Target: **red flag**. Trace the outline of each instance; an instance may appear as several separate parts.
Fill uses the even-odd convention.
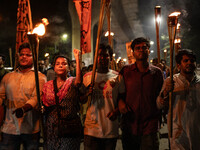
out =
[[[131,43],[133,42],[127,42],[126,45],[127,54],[128,60],[129,65],[130,64],[135,63],[135,59],[133,55],[132,54]]]
[[[18,49],[21,44],[25,42],[28,42],[27,35],[28,32],[32,30],[32,23],[31,10],[29,0],[19,0],[18,6],[17,19],[17,25],[16,42],[16,52],[18,52]]]
[[[16,41],[16,45],[15,62],[15,69],[17,68],[18,64],[18,58],[17,56],[19,47],[22,43],[27,42],[28,42],[27,35],[28,32],[32,30],[32,21],[30,5],[29,0],[19,0],[17,14],[17,24]]]
[[[81,26],[81,48],[82,54],[86,53],[90,53],[91,51],[91,10],[92,0],[74,0],[75,5],[79,18],[79,19]]]

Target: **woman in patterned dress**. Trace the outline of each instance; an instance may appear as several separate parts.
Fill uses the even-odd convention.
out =
[[[61,106],[60,116],[64,117],[65,118],[70,118],[79,117],[80,120],[80,117],[78,116],[79,108],[79,101],[78,86],[81,82],[81,76],[79,59],[80,55],[80,51],[75,49],[73,52],[76,60],[76,77],[69,77],[68,79],[67,75],[69,68],[69,62],[67,58],[63,56],[57,56],[54,61],[54,70],[56,73],[56,77],[55,81],[53,80],[48,81],[43,87],[42,100],[45,109],[45,136],[44,149],[53,150],[79,150],[80,148],[80,139],[81,141],[80,135],[74,136],[72,136],[62,137],[58,135],[58,110],[57,108],[55,94],[54,89],[54,85],[56,82],[58,91],[57,93],[59,104],[59,109]]]

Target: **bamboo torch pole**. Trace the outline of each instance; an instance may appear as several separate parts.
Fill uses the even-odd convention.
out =
[[[111,24],[110,11],[111,5],[110,4],[110,0],[107,0],[106,3],[106,13],[107,17],[108,31],[108,38],[110,46],[113,48],[112,42],[111,31]]]
[[[100,37],[103,25],[104,16],[104,12],[106,1],[107,0],[101,0],[101,4],[100,11],[99,21],[98,30],[96,43],[95,54],[93,67],[91,81],[91,85],[93,88],[95,80],[95,76],[97,64],[97,60],[99,45],[100,41]],[[92,99],[92,94],[88,96],[88,106],[90,106]]]
[[[157,51],[158,63],[160,63],[160,44],[159,33],[159,29],[161,18],[161,6],[156,6],[155,9],[155,19],[156,29],[156,33],[157,47]]]
[[[40,90],[39,81],[38,68],[39,70],[38,65],[38,61],[39,45],[39,40],[38,36],[43,36],[45,33],[45,26],[48,25],[48,20],[45,18],[43,18],[42,21],[44,23],[37,24],[35,28],[34,28],[32,32],[27,34],[27,37],[29,41],[31,52],[32,50],[33,60],[34,69],[35,77],[36,91],[37,97],[39,108],[39,109],[43,108],[41,107],[42,105],[40,97]],[[41,113],[40,118],[40,124],[41,132],[44,140],[45,142],[46,138],[44,134],[44,126],[43,117],[43,113]]]
[[[32,50],[33,59],[34,69],[35,77],[36,91],[37,97],[39,108],[41,108],[40,90],[39,83],[38,68],[38,57],[39,43],[39,39],[37,34],[27,34],[28,39],[30,44],[31,52]],[[43,133],[44,129],[43,120],[42,121],[43,116],[41,115],[40,117],[41,123],[40,125],[42,134],[44,139],[45,139],[44,136],[44,131]]]
[[[173,86],[173,64],[174,48],[174,42],[176,34],[176,28],[178,20],[178,18],[176,14],[175,16],[173,12],[172,14],[168,16],[168,31],[169,35],[170,49],[170,81]],[[172,137],[173,125],[173,104],[172,100],[173,96],[173,92],[172,90],[169,94],[169,114],[168,112],[169,118],[169,133],[168,133],[170,138]]]

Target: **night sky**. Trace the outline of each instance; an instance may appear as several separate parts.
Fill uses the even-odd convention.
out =
[[[52,1],[46,0],[30,0],[32,15],[33,26],[34,26],[38,23],[40,23],[42,18],[46,18],[48,19],[50,24],[48,25],[46,29],[48,34],[47,33],[43,39],[41,39],[40,46],[44,48],[44,42],[52,41],[56,41],[60,36],[63,33],[69,33],[70,35],[69,27],[70,29],[70,23],[66,21],[69,19],[69,14],[67,10],[68,4],[67,0]],[[17,8],[18,6],[18,0],[1,0],[0,3],[0,53],[3,54],[8,57],[9,55],[8,48],[12,48],[14,54],[15,47],[16,33]]]

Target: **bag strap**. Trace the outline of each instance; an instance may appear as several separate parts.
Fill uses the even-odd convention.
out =
[[[55,96],[56,106],[57,110],[58,120],[60,120],[60,116],[59,105],[59,97],[57,95],[58,91],[56,79],[53,80],[54,90]]]

